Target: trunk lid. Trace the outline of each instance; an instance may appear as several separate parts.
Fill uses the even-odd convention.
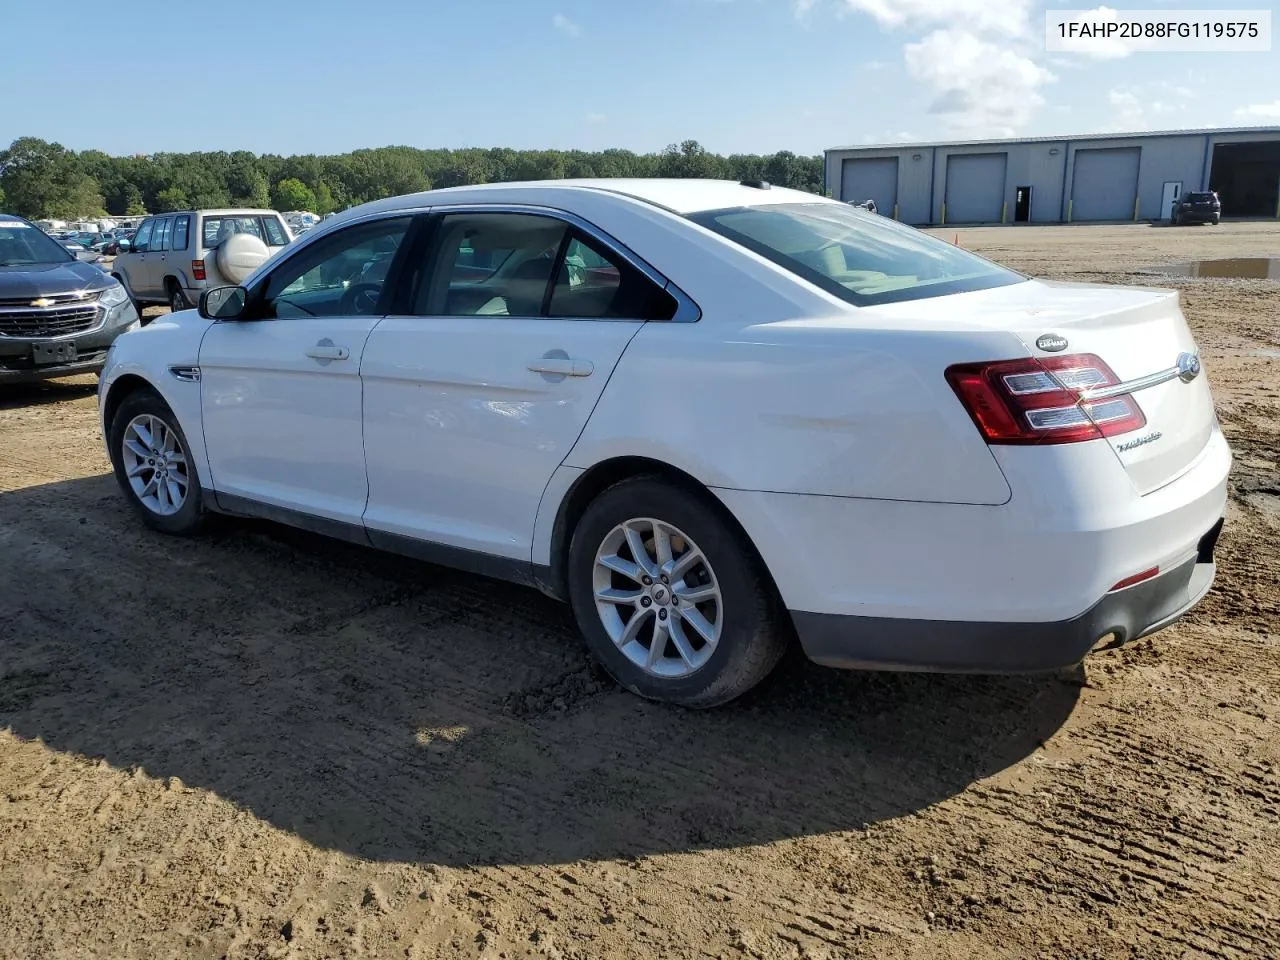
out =
[[[1173,481],[1194,464],[1208,443],[1217,421],[1206,377],[1199,367],[1198,348],[1182,314],[1176,290],[1033,280],[1025,283],[941,298],[930,302],[940,308],[946,302],[945,321],[958,328],[1004,329],[1017,334],[1032,356],[1049,358],[1092,353],[1108,365],[1122,383],[1134,383],[1130,393],[1145,417],[1147,425],[1106,439],[1138,491],[1144,495]],[[914,306],[918,312],[929,300],[868,309],[887,313]],[[1181,357],[1184,368],[1182,377],[1176,373]]]

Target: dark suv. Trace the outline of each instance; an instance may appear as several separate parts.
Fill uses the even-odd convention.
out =
[[[1220,223],[1221,215],[1221,202],[1216,192],[1187,192],[1174,202],[1172,218],[1175,225],[1195,223],[1203,224],[1210,223],[1216,225]]]
[[[138,327],[140,321],[122,285],[94,263],[77,260],[76,256],[24,218],[0,213],[0,383],[39,380],[102,370],[110,344],[124,331]]]

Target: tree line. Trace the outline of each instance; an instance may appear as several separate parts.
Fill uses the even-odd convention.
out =
[[[800,156],[786,150],[769,155],[711,153],[692,139],[655,153],[640,154],[618,148],[601,151],[517,150],[507,148],[421,149],[399,146],[363,149],[340,155],[257,155],[248,151],[175,153],[114,157],[96,149],[76,152],[38,138],[22,136],[0,153],[0,209],[31,219],[137,215],[189,208],[252,207],[310,211],[321,215],[372,200],[434,188],[503,181],[598,177],[653,177],[755,179],[817,193],[823,190],[822,156]]]

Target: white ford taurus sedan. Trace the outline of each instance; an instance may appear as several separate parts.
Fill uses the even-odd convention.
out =
[[[1210,589],[1231,458],[1175,291],[1036,281],[864,209],[760,183],[605,179],[464,187],[378,201],[336,216],[266,262],[240,286],[207,290],[198,309],[176,313],[117,339],[101,378],[100,403],[105,440],[121,489],[145,524],[170,534],[192,534],[209,512],[262,517],[528,585],[569,601],[591,651],[626,688],[648,697],[704,708],[730,700],[762,680],[794,638],[815,662],[844,667],[987,672],[1043,671],[1077,663],[1094,648],[1147,635],[1179,618]]]

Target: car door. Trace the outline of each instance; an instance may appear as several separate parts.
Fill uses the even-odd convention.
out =
[[[419,541],[525,562],[530,560],[534,521],[545,486],[578,438],[623,351],[646,319],[672,315],[675,303],[643,269],[560,216],[524,211],[487,209],[433,214],[430,242],[423,245],[411,304],[383,320],[370,336],[361,366],[364,389],[365,446],[370,488],[364,524],[374,544],[406,551]],[[453,551],[450,560],[460,562],[467,554]]]
[[[167,292],[164,288],[164,278],[167,273],[169,242],[173,221],[172,216],[155,219],[146,256],[146,268],[143,273],[146,284],[144,295],[148,298],[167,301]]]
[[[393,260],[413,219],[402,214],[353,224],[286,257],[249,291],[248,319],[214,322],[203,338],[199,357],[204,432],[213,486],[223,507],[297,523],[304,515],[327,532],[363,540],[361,521],[368,491],[362,439],[360,361],[368,335],[380,318],[380,304]]]
[[[137,299],[145,299],[148,295],[148,283],[146,274],[148,267],[148,249],[154,226],[155,220],[148,219],[144,221],[135,235],[129,251],[118,260],[116,270],[124,275],[130,293]]]

